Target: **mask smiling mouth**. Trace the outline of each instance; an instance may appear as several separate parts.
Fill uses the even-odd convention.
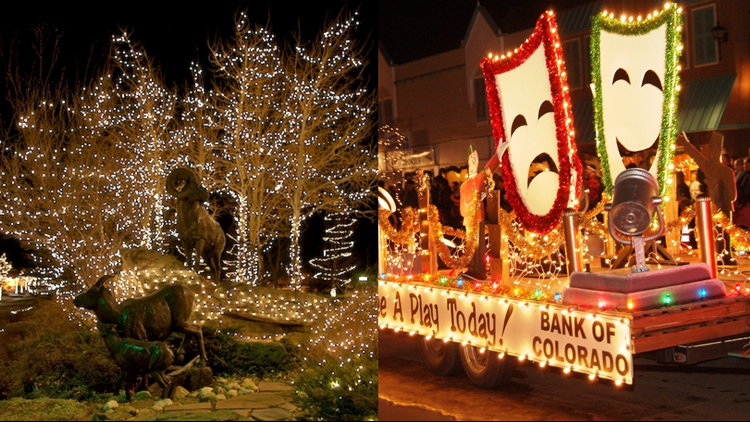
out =
[[[531,164],[527,181],[527,188],[531,183],[534,178],[540,174],[548,171],[553,172],[559,175],[558,169],[554,161],[550,155],[546,153],[542,153],[535,157]]]
[[[633,151],[629,150],[625,147],[622,144],[619,140],[619,138],[616,138],[617,148],[624,165],[625,165],[625,157],[631,157],[634,153],[639,152],[656,151],[658,148],[658,143],[661,135],[657,135],[656,139],[651,146],[645,149],[637,151]]]

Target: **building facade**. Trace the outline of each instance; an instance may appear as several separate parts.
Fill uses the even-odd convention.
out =
[[[485,7],[478,3],[459,48],[406,63],[393,63],[384,45],[379,45],[379,122],[397,130],[405,138],[407,154],[418,158],[405,161],[399,169],[406,174],[418,167],[436,174],[465,167],[467,146],[474,144],[483,163],[489,159],[494,149],[494,145],[480,60],[489,54],[502,54],[519,46],[532,32],[532,28],[508,34],[503,33]],[[678,123],[680,131],[685,131],[693,142],[700,145],[708,143],[713,131],[719,131],[724,137],[724,148],[731,157],[750,157],[750,2],[742,0],[678,1],[683,10],[681,81],[678,109]],[[605,10],[629,17],[645,16],[665,6],[652,0],[628,1],[628,10],[620,10],[623,2],[604,0],[557,12],[557,21],[566,64],[579,152],[585,162],[598,161],[595,151],[589,48],[592,16]],[[711,30],[724,27],[727,36],[717,41]],[[380,151],[382,157],[389,152]]]

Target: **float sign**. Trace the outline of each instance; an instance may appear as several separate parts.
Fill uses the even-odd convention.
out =
[[[633,383],[632,362],[631,318],[627,315],[617,315],[569,310],[564,306],[543,302],[521,300],[432,286],[381,281],[379,285],[378,310],[379,326],[481,347],[538,362],[628,384]]]

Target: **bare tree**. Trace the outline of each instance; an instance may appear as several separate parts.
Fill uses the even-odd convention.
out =
[[[9,102],[13,109],[16,133],[15,146],[4,154],[1,161],[4,194],[12,200],[3,202],[0,212],[0,230],[10,234],[39,251],[48,251],[61,268],[66,268],[78,280],[94,279],[104,271],[110,270],[119,264],[118,258],[121,245],[132,241],[131,233],[117,229],[120,215],[127,214],[120,203],[116,189],[112,189],[107,176],[113,171],[118,163],[107,158],[114,155],[115,146],[111,142],[91,143],[89,135],[78,130],[85,125],[72,102],[80,100],[62,84],[49,84],[33,76],[29,80],[18,74],[8,74],[18,89],[10,91]],[[26,89],[28,83],[35,84],[34,89]]]
[[[52,258],[59,267],[58,275],[64,270],[76,281],[92,281],[106,273],[114,272],[120,264],[120,251],[123,247],[147,245],[161,240],[159,216],[163,209],[158,193],[164,184],[157,176],[164,171],[166,133],[172,110],[173,96],[160,85],[148,59],[124,37],[112,39],[113,57],[90,82],[74,83],[42,73],[24,73],[15,67],[9,74],[9,102],[13,110],[16,137],[13,148],[5,152],[1,163],[5,194],[15,199],[3,204],[0,210],[0,230],[16,237]],[[140,293],[140,285],[118,285],[122,297]],[[72,287],[83,288],[84,283]]]
[[[81,114],[89,121],[96,120],[98,124],[93,127],[98,131],[92,133],[97,143],[102,138],[110,138],[117,150],[115,154],[109,157],[120,165],[108,178],[119,186],[126,187],[122,193],[124,199],[134,206],[134,213],[128,217],[129,228],[139,243],[130,245],[162,250],[165,243],[168,227],[175,225],[174,221],[167,221],[165,214],[167,207],[165,185],[168,172],[177,166],[175,158],[178,152],[173,137],[177,97],[164,86],[163,78],[140,46],[130,40],[127,32],[123,31],[122,35],[113,37],[110,51],[112,63],[107,73],[100,78],[103,88],[94,91],[96,96],[105,96],[110,99],[103,104],[88,94],[96,108],[82,107]]]
[[[375,96],[367,91],[364,70],[366,50],[353,36],[357,25],[357,15],[342,11],[317,37],[308,47],[298,36],[295,47],[286,62],[287,86],[284,154],[286,158],[281,169],[288,178],[280,190],[290,210],[290,262],[288,270],[292,289],[299,289],[303,280],[301,262],[300,235],[304,222],[313,214],[326,211],[339,212],[342,205],[363,212],[376,181],[376,157],[374,149],[369,146],[373,124],[372,113],[375,103]]]
[[[262,254],[278,236],[285,224],[284,211],[280,197],[277,192],[284,177],[275,172],[280,146],[280,134],[284,117],[281,112],[284,86],[284,75],[279,48],[273,35],[267,28],[251,25],[243,12],[236,16],[234,37],[228,42],[216,42],[211,47],[210,61],[215,81],[211,95],[215,110],[209,116],[215,120],[204,123],[218,128],[218,155],[216,167],[226,186],[225,190],[233,199],[235,206],[233,214],[237,229],[237,235],[234,253],[236,257],[234,276],[235,280],[255,285],[264,274]]]

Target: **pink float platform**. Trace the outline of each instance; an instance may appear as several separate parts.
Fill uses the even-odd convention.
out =
[[[563,291],[562,304],[621,311],[638,311],[719,298],[726,296],[726,287],[722,281],[712,278],[708,267],[704,262],[688,265],[657,269],[652,269],[648,272],[632,273],[630,268],[624,268],[602,273],[573,272],[570,277],[570,286]]]

